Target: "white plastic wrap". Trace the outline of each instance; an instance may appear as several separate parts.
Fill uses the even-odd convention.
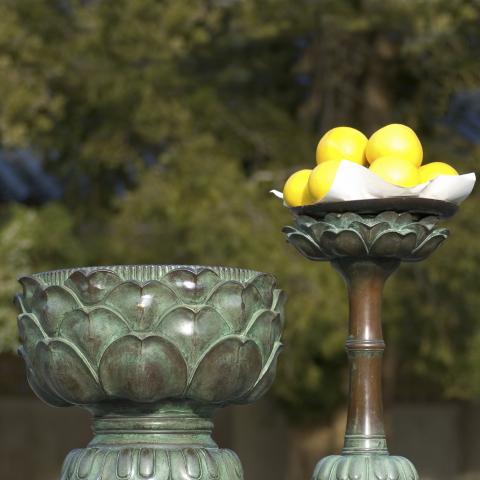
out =
[[[389,198],[390,197],[409,197],[433,199],[447,201],[458,205],[471,194],[477,177],[472,173],[455,176],[441,175],[430,181],[411,188],[399,187],[383,180],[367,168],[355,163],[347,161],[341,161],[334,181],[330,189],[320,202],[325,203],[343,201]],[[273,194],[282,199],[284,194],[272,189]]]

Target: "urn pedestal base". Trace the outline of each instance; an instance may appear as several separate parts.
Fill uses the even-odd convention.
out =
[[[72,451],[65,460],[60,480],[190,480],[241,480],[243,476],[241,464],[235,453],[229,450],[216,448],[171,447],[167,448],[147,444],[143,445],[116,447],[91,447]]]
[[[386,454],[366,454],[364,455],[334,455],[323,458],[317,465],[313,475],[312,480],[419,480],[418,474],[414,466],[408,459],[398,456],[390,456]]]
[[[95,436],[86,449],[73,450],[65,460],[60,480],[224,480],[243,480],[242,466],[235,453],[226,449],[219,449],[211,437],[212,423],[208,418],[180,408],[169,411],[146,415],[139,412],[135,415],[113,415],[97,416],[94,421]]]

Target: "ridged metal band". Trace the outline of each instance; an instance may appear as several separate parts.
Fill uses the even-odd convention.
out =
[[[385,349],[386,345],[382,339],[374,339],[370,340],[362,339],[349,338],[346,342],[345,346],[348,353],[350,354],[356,352],[375,352],[381,355]]]
[[[209,419],[193,415],[173,414],[168,416],[138,416],[132,417],[114,416],[110,416],[95,418],[93,427],[95,434],[126,433],[181,433],[193,432],[196,433],[211,433],[213,426],[213,422]]]
[[[199,446],[210,448],[218,447],[212,439],[211,434],[214,425],[209,418],[179,412],[168,415],[159,415],[127,417],[111,415],[94,419],[94,428],[95,436],[89,446],[111,446],[145,444],[160,446],[184,445]]]
[[[122,280],[130,280],[142,282],[156,280],[160,280],[168,273],[175,270],[186,270],[196,274],[206,270],[209,270],[217,274],[221,279],[244,282],[264,273],[252,270],[233,267],[189,265],[116,265],[114,266],[94,266],[73,268],[50,271],[33,274],[32,276],[42,281],[47,285],[63,285],[70,275],[76,271],[80,271],[87,275],[97,271],[106,271],[114,273],[119,276]]]
[[[341,454],[362,454],[371,453],[388,455],[387,441],[385,435],[375,435],[347,434],[345,437],[344,447]]]

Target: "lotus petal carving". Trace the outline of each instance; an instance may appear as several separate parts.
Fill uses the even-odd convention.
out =
[[[334,455],[326,457],[319,462],[316,467],[312,479],[315,480],[368,480],[372,479],[385,480],[419,480],[418,474],[412,463],[404,457],[384,455]]]
[[[225,449],[197,448],[182,446],[175,448],[155,448],[149,445],[136,445],[111,450],[104,446],[73,450],[66,459],[61,480],[97,480],[101,479],[116,480],[158,480],[162,479],[187,480],[243,480],[243,471],[239,460],[234,452]]]
[[[336,259],[344,257],[362,257],[393,258],[408,261],[419,261],[431,254],[448,235],[448,230],[434,227],[439,219],[433,216],[420,218],[409,213],[383,212],[376,215],[360,215],[353,213],[331,213],[320,219],[316,219],[306,216],[296,216],[294,226],[288,226],[283,229],[288,241],[303,255],[309,259],[321,261]]]
[[[24,351],[21,346],[18,351],[19,355],[24,359],[26,368],[27,376],[27,380],[30,387],[35,394],[49,404],[58,407],[64,407],[69,406],[69,403],[62,399],[55,393],[49,387],[41,378],[37,377],[29,361],[29,357],[26,356]]]
[[[65,316],[61,324],[59,332],[59,336],[70,341],[73,344],[85,355],[92,365],[98,365],[103,354],[108,346],[116,339],[123,335],[129,333],[129,329],[125,321],[116,313],[106,308],[98,307],[87,311],[78,309]]]
[[[81,270],[74,271],[65,281],[65,285],[70,287],[79,297],[84,304],[94,304],[102,300],[111,289],[122,281],[115,273],[102,268],[86,273]]]
[[[36,318],[32,314],[24,313],[19,315],[17,321],[20,339],[22,343],[25,354],[33,358],[36,346],[40,341],[48,338],[47,336],[40,326]]]
[[[108,295],[105,301],[106,305],[115,310],[127,320],[132,322],[132,326],[137,330],[148,330],[162,315],[166,310],[178,303],[178,297],[170,287],[159,282],[149,282],[142,286],[132,282],[124,282],[115,287]]]
[[[86,358],[81,355],[77,348],[73,345],[64,340],[58,339],[41,340],[37,345],[34,360],[31,364],[40,378],[44,379],[49,388],[58,395],[58,397],[69,403],[74,402],[81,405],[94,404],[102,399],[102,392],[98,382],[98,377]]]
[[[244,287],[239,282],[225,282],[217,287],[212,293],[206,303],[214,308],[221,314],[223,318],[228,319],[232,331],[236,332],[240,332],[245,323],[246,313],[246,308],[243,296]]]
[[[142,338],[132,335],[127,335],[117,340],[110,345],[103,356],[99,368],[100,381],[106,393],[113,398],[120,398],[142,403],[152,402],[158,399],[158,391],[164,399],[181,395],[186,385],[187,367],[179,351],[174,345],[158,336],[150,336]]]
[[[236,399],[246,394],[254,385],[261,372],[262,364],[261,352],[254,341],[246,338],[231,336],[213,346],[202,359],[196,370],[189,388],[189,396],[196,400],[205,400],[212,403],[221,403],[224,397]],[[211,375],[215,371],[223,372],[223,375]]]
[[[212,287],[218,284],[218,275],[210,269],[205,269],[198,272],[193,272],[186,269],[178,269],[170,272],[165,276],[164,280],[177,294],[185,303],[201,304],[206,298],[211,290]]]
[[[268,391],[272,384],[276,375],[277,361],[280,353],[281,353],[283,346],[280,342],[276,342],[268,360],[267,361],[255,385],[241,401],[247,403],[255,401],[263,396]]]
[[[105,402],[124,404],[131,402],[145,404],[171,400],[192,401],[201,404],[222,404],[252,401],[262,395],[273,381],[277,356],[281,349],[281,335],[285,295],[277,289],[273,276],[248,270],[218,267],[172,266],[119,266],[53,271],[21,278],[23,293],[17,296],[17,305],[21,312],[18,319],[22,345],[21,353],[25,360],[30,384],[38,396],[53,405],[77,404],[90,406]]]
[[[231,330],[229,325],[218,311],[210,306],[206,306],[198,310],[194,310],[185,306],[181,306],[169,312],[162,320],[161,327],[162,335],[176,345],[177,345],[183,356],[190,364],[196,364],[201,354],[221,336],[229,334]]]

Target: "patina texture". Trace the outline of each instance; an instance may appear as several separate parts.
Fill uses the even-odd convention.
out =
[[[284,227],[288,241],[304,256],[315,261],[329,261],[345,280],[349,298],[349,335],[346,342],[350,371],[349,403],[344,448],[341,455],[327,457],[319,462],[313,476],[313,480],[418,480],[418,474],[410,461],[401,457],[389,456],[384,428],[382,393],[382,358],[385,347],[382,331],[381,311],[383,287],[387,279],[403,261],[420,261],[433,252],[448,236],[448,230],[435,227],[440,217],[418,213],[388,211],[366,214],[347,212],[329,213],[312,211],[314,216],[297,215],[293,226]]]
[[[313,480],[321,480],[325,479],[332,480],[419,480],[419,477],[413,464],[406,458],[397,456],[381,455],[340,455],[327,457],[318,463],[315,469],[313,476]]]
[[[15,298],[21,311],[18,321],[22,344],[20,352],[26,364],[29,383],[37,395],[48,403],[57,406],[79,405],[89,409],[95,416],[95,437],[87,449],[73,452],[66,461],[61,479],[95,480],[99,478],[125,479],[196,478],[241,478],[241,466],[233,453],[219,449],[211,438],[211,415],[215,407],[254,401],[264,394],[273,381],[277,358],[282,346],[280,339],[283,323],[284,294],[275,287],[275,280],[271,275],[234,268],[187,266],[121,266],[65,270],[38,274],[20,278],[24,291]]]
[[[345,280],[349,296],[349,334],[346,344],[350,367],[350,385],[348,418],[344,449],[343,453],[388,453],[385,436],[384,427],[382,393],[382,358],[385,347],[382,332],[381,313],[382,293],[384,284],[389,275],[398,267],[399,261],[394,259],[388,260],[369,259],[365,260],[343,258],[332,262],[335,269],[339,271]]]
[[[439,217],[431,216],[423,217],[406,212],[402,213],[392,212],[382,212],[376,215],[360,215],[356,213],[328,213],[321,220],[306,216],[299,216],[295,218],[295,224],[283,229],[289,241],[301,254],[310,259],[319,261],[332,260],[344,257],[393,258],[405,261],[418,261],[424,259],[438,247],[447,237],[448,231],[442,228],[435,228]]]
[[[240,462],[234,452],[224,449],[187,448],[167,449],[161,449],[148,447],[142,448],[112,448],[107,451],[95,448],[71,451],[65,462],[61,478],[67,480],[101,479],[112,480],[136,479],[134,480],[157,479],[168,480],[173,478],[184,479],[207,480],[218,479],[239,480],[243,478],[243,474]]]

